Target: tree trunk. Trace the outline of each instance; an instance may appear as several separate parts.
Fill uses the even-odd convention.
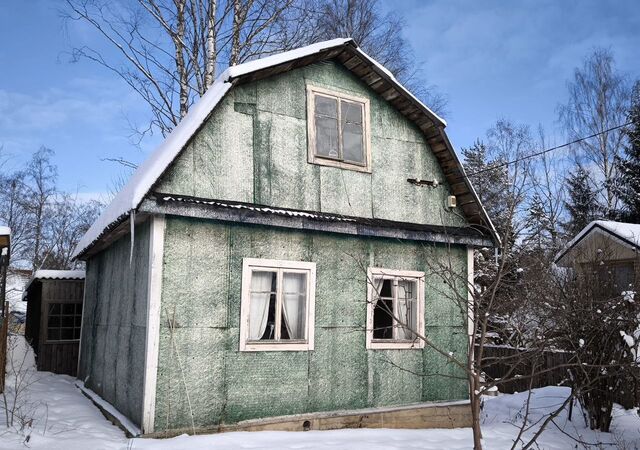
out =
[[[233,19],[232,40],[232,44],[229,64],[230,66],[237,65],[239,61],[240,45],[240,32],[243,20],[242,19],[243,12],[240,4],[240,0],[233,0]]]
[[[216,41],[215,37],[216,33],[215,26],[215,20],[217,5],[217,0],[210,0],[208,5],[207,16],[206,60],[205,79],[205,91],[210,87],[214,80],[215,76],[216,62],[217,56]]]
[[[185,22],[185,12],[186,0],[175,0],[176,11],[177,29],[175,36],[173,38],[175,48],[176,66],[179,75],[180,91],[179,99],[180,107],[180,117],[182,118],[187,114],[189,106],[188,102],[189,96],[188,75],[183,52],[184,50]]]
[[[475,370],[468,374],[469,382],[469,389],[472,418],[472,428],[473,434],[474,450],[482,450],[481,412],[481,395],[479,392],[480,383],[479,374],[475,374]]]

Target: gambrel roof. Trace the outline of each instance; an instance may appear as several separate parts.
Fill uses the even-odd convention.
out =
[[[463,168],[444,131],[447,123],[402,86],[389,71],[360,49],[352,39],[334,39],[231,67],[225,70],[164,141],[139,167],[125,186],[83,237],[74,252],[74,257],[80,256],[102,237],[126,218],[131,212],[136,210],[168,167],[202,126],[221,100],[233,86],[258,80],[322,61],[337,60],[421,129],[431,149],[437,158],[449,185],[467,219],[472,225],[480,228],[485,235],[498,242],[497,234],[466,175]]]

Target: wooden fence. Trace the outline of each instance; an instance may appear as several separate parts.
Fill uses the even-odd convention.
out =
[[[548,386],[571,385],[571,378],[567,366],[573,353],[561,351],[548,351],[535,358],[527,358],[525,350],[504,346],[496,346],[486,345],[483,350],[483,370],[491,378],[495,380],[505,380],[498,383],[498,390],[503,393],[513,393],[526,391],[530,388],[538,388]],[[616,391],[614,401],[628,409],[640,405],[640,392],[636,387],[636,380],[640,378],[640,368],[638,368],[637,373],[626,382],[623,389]],[[536,367],[532,367],[532,360],[535,360]]]
[[[4,392],[6,371],[7,343],[8,336],[9,318],[9,306],[8,302],[5,302],[4,309],[4,316],[0,316],[0,393]]]
[[[510,347],[485,345],[483,351],[483,371],[491,378],[495,380],[505,380],[499,382],[498,387],[499,391],[505,393],[511,393],[527,391],[529,387],[534,388],[561,384],[570,378],[566,368],[560,367],[568,362],[571,354],[566,352],[546,352],[538,358],[527,358],[526,351]],[[536,360],[536,368],[532,367],[532,359]]]

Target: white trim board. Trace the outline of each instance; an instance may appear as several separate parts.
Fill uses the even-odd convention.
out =
[[[86,387],[82,381],[76,379],[75,386],[86,396],[104,413],[109,415],[129,434],[134,437],[140,436],[141,430],[123,414],[116,409],[116,408],[90,389]]]
[[[152,433],[154,429],[158,364],[160,316],[161,309],[162,275],[164,248],[164,242],[166,223],[164,215],[151,216],[150,230],[148,284],[147,297],[147,313],[143,398],[142,421],[142,430],[144,434]]]

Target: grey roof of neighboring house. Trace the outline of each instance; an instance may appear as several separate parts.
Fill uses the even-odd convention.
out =
[[[37,270],[31,277],[24,289],[25,295],[33,282],[43,280],[85,280],[85,270]],[[24,293],[23,296],[24,299]]]
[[[635,249],[640,249],[640,224],[600,220],[591,222],[584,228],[570,241],[566,245],[554,258],[554,262],[559,263],[567,254],[567,253],[589,235],[594,232],[601,232],[615,239],[624,245],[631,247]]]

